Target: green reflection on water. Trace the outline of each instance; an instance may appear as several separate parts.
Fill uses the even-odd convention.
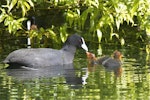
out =
[[[94,47],[91,45],[89,45],[90,51],[94,53],[98,56],[103,55],[111,55],[113,51],[117,49],[121,51],[122,52],[124,56],[123,63],[123,72],[121,76],[120,77],[116,77],[113,72],[109,72],[104,69],[103,66],[98,66],[89,70],[87,68],[87,63],[84,51],[80,50],[77,51],[76,56],[74,62],[75,73],[74,73],[77,78],[86,77],[85,79],[86,83],[85,85],[80,84],[68,84],[66,79],[67,78],[63,76],[45,77],[41,77],[25,80],[19,80],[11,76],[8,76],[6,70],[2,69],[4,66],[2,63],[0,66],[1,70],[0,71],[0,100],[17,100],[15,99],[22,100],[82,100],[80,99],[87,100],[123,100],[121,99],[130,100],[141,100],[141,99],[145,100],[149,100],[150,98],[150,84],[149,61],[149,55],[148,55],[140,48],[145,48],[143,47],[130,46],[126,47],[120,47],[116,45],[107,46],[102,44],[101,46]],[[6,55],[4,55],[3,56],[2,60]],[[5,54],[5,52],[1,53]]]

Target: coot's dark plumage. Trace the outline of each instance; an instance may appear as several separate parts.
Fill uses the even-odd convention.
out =
[[[76,48],[82,48],[87,51],[88,51],[88,49],[83,38],[80,36],[76,34],[74,34],[67,38],[67,39],[62,48],[63,49],[58,50],[49,48],[37,48],[25,49],[21,49],[14,51],[8,55],[4,61],[2,62],[9,64],[9,68],[13,68],[15,66],[16,68],[16,66],[36,68],[51,66],[56,65],[68,64],[73,63],[74,56],[76,51]]]

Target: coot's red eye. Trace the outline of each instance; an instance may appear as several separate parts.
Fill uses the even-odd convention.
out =
[[[78,41],[82,44],[83,44],[83,40],[81,39]]]

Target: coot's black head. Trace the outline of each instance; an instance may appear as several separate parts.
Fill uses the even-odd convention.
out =
[[[69,36],[66,41],[64,45],[65,46],[66,45],[70,45],[74,46],[78,48],[82,48],[87,51],[88,51],[88,49],[83,38],[83,37],[80,36],[76,34],[72,34],[74,35]]]

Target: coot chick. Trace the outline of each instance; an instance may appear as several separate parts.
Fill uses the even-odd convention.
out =
[[[113,68],[111,69],[117,68],[121,66],[121,62],[122,54],[118,51],[116,50],[113,54],[113,58],[108,56],[105,56],[97,59],[97,63],[102,65],[107,68],[111,68],[109,69]]]
[[[120,76],[122,72],[122,69],[121,64],[122,66],[121,60],[122,56],[121,52],[120,52],[116,50],[113,54],[113,57],[108,56],[104,56],[99,58],[96,57],[95,54],[88,52],[86,52],[86,53],[88,60],[88,65],[92,66],[90,67],[97,65],[103,65],[106,69],[110,71],[114,71],[114,72],[116,76]]]

